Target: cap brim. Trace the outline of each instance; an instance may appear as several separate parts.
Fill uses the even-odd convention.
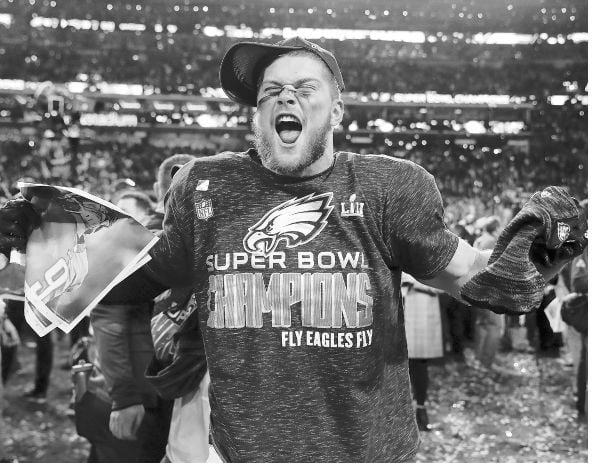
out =
[[[172,166],[170,170],[170,177],[173,178],[178,171],[185,165],[183,164],[176,164]]]
[[[230,99],[240,104],[244,104],[253,107],[257,107],[257,81],[264,65],[268,64],[275,58],[288,52],[301,49],[301,47],[282,46],[266,44],[245,42],[241,42],[233,46],[228,50],[223,59],[220,68],[220,82],[223,89]]]

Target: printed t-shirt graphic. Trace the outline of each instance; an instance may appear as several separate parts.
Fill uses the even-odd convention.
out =
[[[257,223],[249,228],[249,232],[242,242],[247,253],[260,254],[267,257],[274,252],[280,241],[285,241],[286,247],[293,248],[307,243],[319,234],[326,225],[326,220],[334,207],[330,204],[333,193],[319,195],[312,194],[302,198],[290,200],[271,210]]]
[[[315,270],[313,252],[298,250],[296,259],[287,258],[281,247],[292,249],[304,246],[322,233],[327,224],[327,219],[334,209],[332,204],[333,192],[319,194],[312,194],[299,198],[293,198],[271,209],[257,223],[250,227],[243,241],[244,250],[253,258],[270,257],[274,255],[279,267],[294,271],[272,273],[265,285],[263,273],[210,274],[210,313],[207,325],[214,328],[263,328],[263,314],[270,313],[272,327],[292,327],[294,306],[300,306],[301,326],[323,329],[362,328],[372,325],[372,298],[369,294],[370,280],[367,273],[315,272],[298,273],[297,270]],[[313,346],[346,348],[370,346],[372,337],[372,329],[367,332],[332,334],[298,330],[293,334],[281,333],[281,346]],[[358,262],[353,263],[353,259],[361,256],[361,252],[338,252],[337,256],[342,266],[357,266]],[[212,261],[207,262],[210,271],[216,271],[217,261],[215,255]],[[359,268],[369,267],[364,262],[360,261]],[[331,252],[323,252],[326,257],[335,255]],[[334,259],[324,266],[335,265]],[[235,251],[231,257],[238,258]],[[239,258],[246,258],[243,253]],[[239,262],[233,262],[237,267]]]

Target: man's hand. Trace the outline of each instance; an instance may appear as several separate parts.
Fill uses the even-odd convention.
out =
[[[582,254],[587,245],[587,229],[588,225],[587,208],[582,206],[574,199],[573,200],[578,209],[578,216],[567,220],[553,220],[546,238],[540,237],[534,239],[533,244],[530,250],[530,256],[534,265],[547,281],[555,277],[561,270],[565,266],[569,263],[576,257]]]
[[[30,202],[24,199],[15,199],[8,201],[0,207],[0,253],[9,259],[11,249],[16,249],[24,252],[26,247],[27,241],[32,231],[41,224],[41,217]]]
[[[119,410],[111,411],[109,427],[113,435],[119,439],[126,440],[131,440],[136,439],[136,433],[143,419],[145,411],[143,405],[138,404]]]

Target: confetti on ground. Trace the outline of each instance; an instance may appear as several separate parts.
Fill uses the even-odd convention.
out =
[[[499,355],[507,368],[520,369],[521,376],[493,376],[467,367],[464,363],[448,360],[430,366],[430,384],[428,408],[432,432],[422,432],[422,443],[417,458],[417,462],[586,462],[588,458],[587,445],[587,425],[577,422],[571,380],[574,370],[563,366],[558,359],[551,358],[537,359],[531,354],[511,352]],[[59,367],[68,357],[68,338],[56,342],[55,364],[47,403],[39,405],[21,398],[25,387],[33,381],[34,348],[21,346],[20,352],[21,371],[7,383],[5,418],[8,438],[5,442],[8,455],[22,462],[84,462],[88,456],[89,443],[77,435],[72,418],[66,416],[71,393],[69,372]]]
[[[430,366],[430,383],[428,409],[432,432],[422,432],[422,443],[417,458],[417,462],[584,462],[588,461],[587,442],[587,424],[578,422],[572,385],[573,367],[564,367],[557,358],[537,359],[531,354],[511,352],[499,355],[507,368],[520,370],[521,376],[507,376],[495,375],[469,368],[465,364],[450,360]]]

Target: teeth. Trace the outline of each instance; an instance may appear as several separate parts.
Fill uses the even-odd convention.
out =
[[[299,119],[294,116],[288,115],[282,115],[277,118],[277,123],[286,122],[293,122],[300,123]]]

